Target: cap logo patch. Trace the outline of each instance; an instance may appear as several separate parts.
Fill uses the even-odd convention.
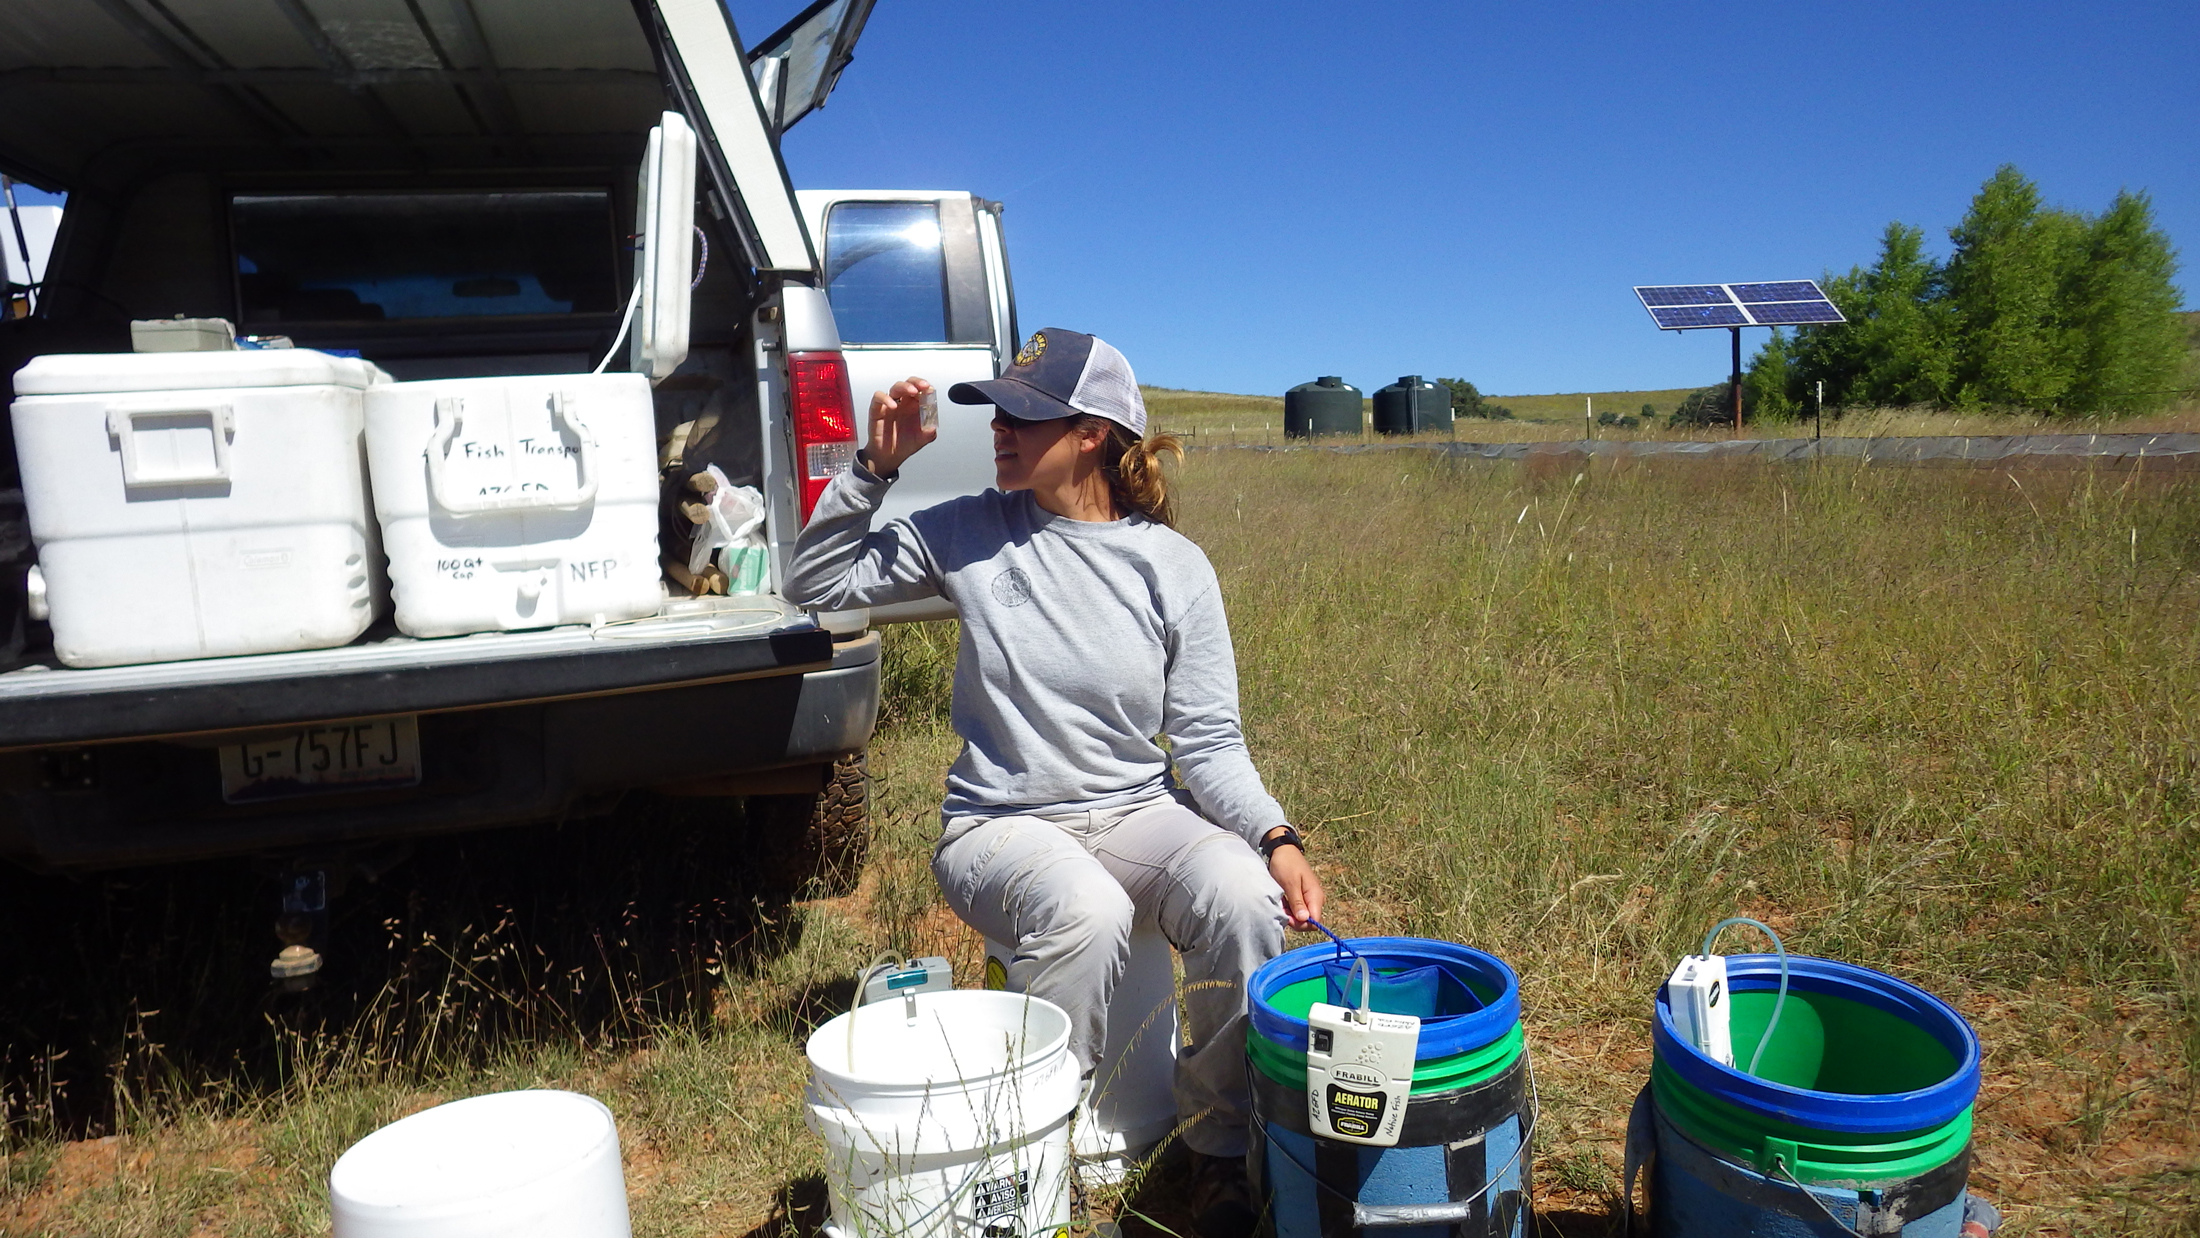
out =
[[[1034,334],[1015,357],[1015,365],[1022,367],[1029,367],[1045,354],[1047,343],[1046,338],[1043,332]]]

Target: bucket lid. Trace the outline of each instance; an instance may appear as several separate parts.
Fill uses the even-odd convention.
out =
[[[269,349],[229,351],[84,354],[58,354],[35,357],[18,372],[13,385],[18,396],[63,395],[301,386],[338,386],[362,388],[390,381],[390,375],[362,359],[338,357],[311,349]]]
[[[1862,1009],[1864,1019],[1911,1035],[1894,1037],[1915,1043],[1895,1046],[1887,1035],[1873,1035],[1869,1056],[1847,1056],[1846,1061],[1877,1063],[1900,1090],[1826,1090],[1781,1084],[1714,1061],[1681,1037],[1673,1023],[1668,995],[1662,985],[1654,1003],[1653,1047],[1656,1059],[1703,1093],[1745,1111],[1818,1131],[1870,1134],[1918,1131],[1943,1125],[1971,1106],[1980,1086],[1980,1050],[1975,1033],[1954,1009],[1916,986],[1876,970],[1833,960],[1789,955],[1790,1005],[1803,993],[1837,999],[1816,1011],[1823,1017],[1847,1003]],[[1777,955],[1726,955],[1729,991],[1737,996],[1776,992],[1780,971]],[[1842,1041],[1857,1038],[1834,1017],[1824,1017],[1825,1057],[1830,1065],[1841,1061]],[[1736,1060],[1746,1066],[1757,1036],[1738,1029],[1733,1037]],[[1919,1055],[1940,1058],[1926,1074],[1943,1076],[1926,1084],[1916,1080]]]
[[[1406,937],[1345,938],[1345,944],[1363,956],[1378,970],[1391,971],[1435,965],[1448,970],[1474,990],[1485,1005],[1472,1013],[1426,1019],[1422,1023],[1416,1061],[1446,1057],[1482,1048],[1505,1036],[1520,1020],[1518,979],[1510,967],[1495,956],[1457,943]],[[1249,1014],[1254,1033],[1286,1047],[1304,1050],[1309,1035],[1304,1006],[1293,1000],[1294,1011],[1277,1005],[1285,990],[1307,983],[1326,992],[1323,968],[1340,953],[1334,943],[1322,942],[1286,952],[1257,969],[1247,986]]]
[[[613,1163],[618,1162],[616,1126],[611,1112],[596,1099],[569,1091],[538,1089],[489,1094],[438,1105],[385,1126],[351,1146],[338,1160],[329,1174],[332,1206],[341,1211],[421,1210],[474,1201],[485,1203],[565,1174],[606,1149]]]

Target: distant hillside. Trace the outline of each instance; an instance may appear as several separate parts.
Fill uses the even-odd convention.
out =
[[[1485,399],[1509,409],[1517,419],[1576,422],[1583,419],[1585,402],[1593,404],[1595,412],[1619,415],[1639,415],[1644,404],[1650,404],[1660,418],[1669,415],[1679,403],[1698,388],[1522,395],[1487,395]]]
[[[1146,387],[1142,391],[1154,424],[1171,429],[1201,432],[1249,432],[1272,429],[1280,434],[1282,423],[1281,395],[1247,395]],[[1595,412],[1638,416],[1644,404],[1650,404],[1662,419],[1696,388],[1604,392],[1487,396],[1489,401],[1509,409],[1517,420],[1576,426],[1583,418],[1585,399],[1593,402]],[[1480,423],[1470,420],[1462,422],[1462,427]]]

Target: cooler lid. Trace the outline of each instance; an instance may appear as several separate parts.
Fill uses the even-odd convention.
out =
[[[17,372],[13,385],[18,396],[331,385],[363,388],[391,381],[390,376],[372,363],[305,348],[225,351],[146,353],[63,354],[36,357]]]

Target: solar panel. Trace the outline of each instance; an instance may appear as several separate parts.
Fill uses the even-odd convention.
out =
[[[1761,326],[1793,325],[1844,322],[1844,318],[1829,301],[1753,304],[1747,307],[1750,316]]]
[[[1739,308],[1730,305],[1701,305],[1697,306],[1654,307],[1649,311],[1662,329],[1685,329],[1699,327],[1752,325]]]
[[[1730,286],[1735,296],[1744,303],[1819,300],[1826,299],[1813,281],[1789,281],[1772,283],[1738,284]]]
[[[1673,330],[1759,326],[1765,327],[1843,323],[1846,319],[1813,280],[1730,284],[1636,286],[1635,292],[1660,329]]]
[[[1643,286],[1636,290],[1647,307],[1687,305],[1730,304],[1731,300],[1724,289],[1718,285]]]

